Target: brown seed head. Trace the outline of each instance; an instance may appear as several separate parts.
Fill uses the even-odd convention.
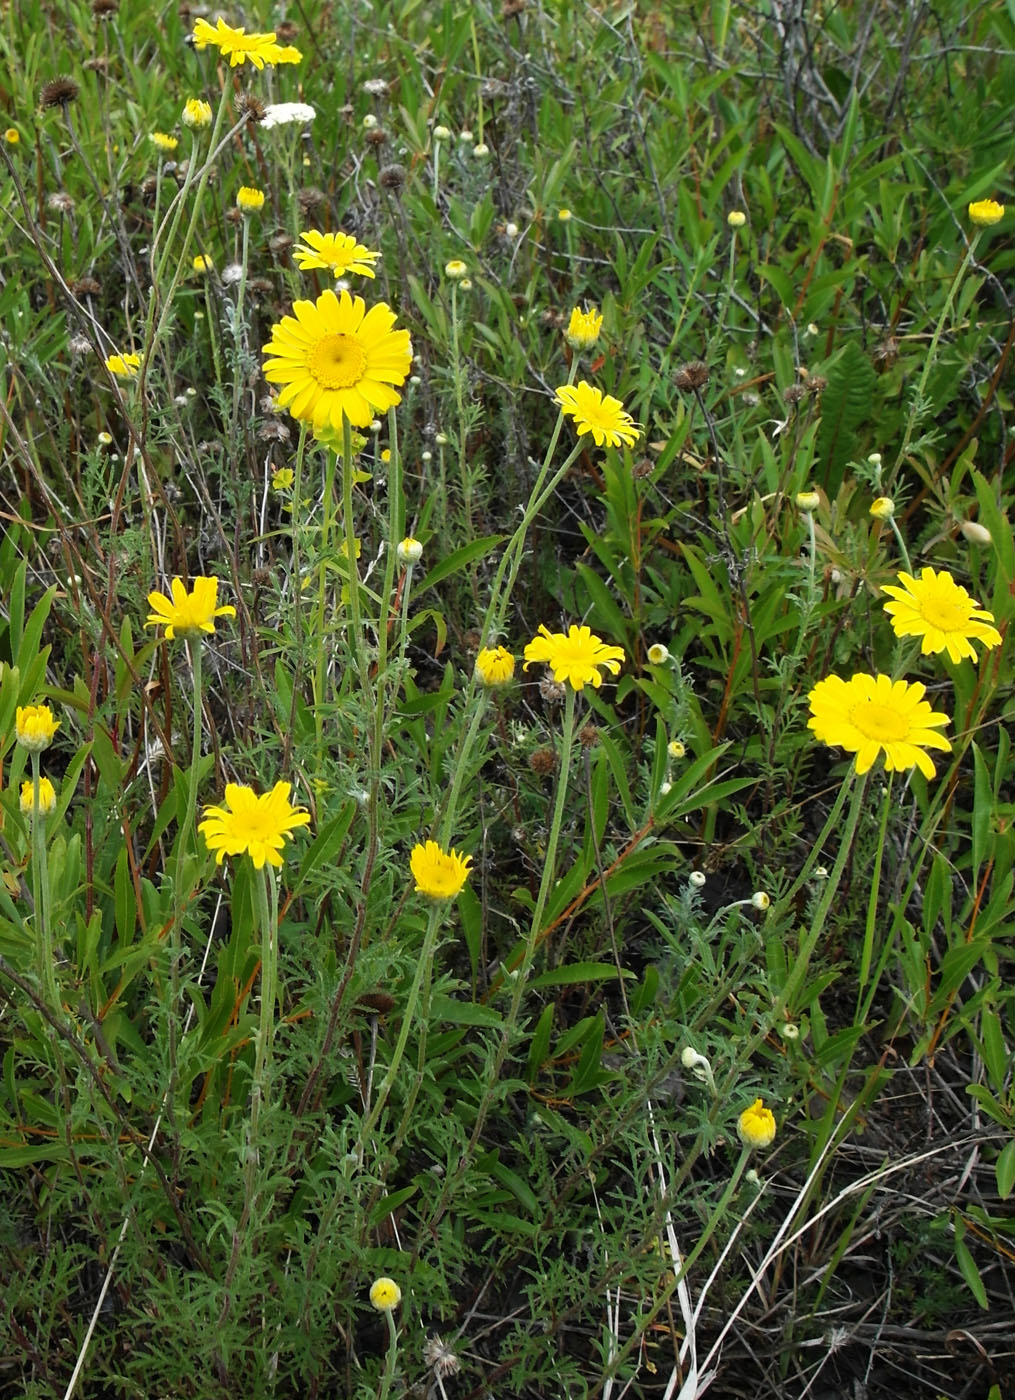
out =
[[[101,292],[101,285],[94,277],[84,276],[69,283],[70,289],[74,295],[80,297],[99,296]]]
[[[326,198],[325,192],[316,187],[307,187],[298,191],[297,200],[302,213],[308,214],[325,202]]]
[[[238,93],[234,99],[234,107],[238,117],[243,118],[252,123],[260,123],[265,117],[265,104],[257,97],[250,93]]]
[[[597,745],[599,741],[599,732],[597,726],[592,723],[588,723],[579,731],[579,740],[581,745],[586,748],[591,748]]]
[[[678,368],[674,377],[675,386],[681,391],[692,392],[701,388],[708,383],[709,375],[708,366],[700,360],[686,363]]]
[[[299,34],[300,30],[296,24],[288,20],[284,20],[276,24],[274,30],[277,42],[282,45],[288,45],[292,44]]]
[[[406,179],[406,171],[403,165],[396,163],[392,163],[381,168],[378,178],[381,187],[394,192],[400,191],[404,186]]]
[[[804,386],[800,384],[789,384],[783,394],[784,402],[788,405],[794,405],[799,404],[806,395],[806,390]]]
[[[365,132],[365,140],[370,145],[378,148],[384,145],[388,140],[388,134],[383,127],[378,126],[370,129]]]
[[[45,109],[50,109],[58,107],[66,107],[71,103],[76,100],[80,93],[80,86],[73,78],[62,76],[50,80],[44,83],[40,91],[40,104]]]
[[[69,194],[63,191],[56,191],[47,196],[46,207],[51,211],[63,215],[71,215],[75,209],[75,202]]]
[[[280,231],[269,239],[268,246],[272,255],[281,261],[288,259],[289,252],[295,240],[289,235]]]
[[[105,19],[117,13],[119,6],[119,0],[92,0],[91,8],[93,15],[96,19]]]
[[[545,776],[554,772],[557,765],[557,760],[555,752],[551,748],[545,747],[534,750],[528,757],[528,766],[533,773],[539,776]]]
[[[565,684],[554,681],[551,674],[547,673],[539,680],[539,690],[544,702],[551,706],[562,704],[566,694]]]

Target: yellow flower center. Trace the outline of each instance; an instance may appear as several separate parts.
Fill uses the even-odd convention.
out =
[[[849,713],[850,722],[865,738],[882,743],[900,742],[909,738],[910,726],[908,717],[892,707],[874,702],[863,702],[852,707]]]
[[[366,371],[367,357],[362,345],[354,336],[342,333],[323,336],[313,347],[308,358],[308,370],[322,387],[329,390],[345,389],[354,386],[362,380]]]
[[[926,596],[919,601],[918,610],[927,623],[945,633],[964,631],[969,624],[968,609],[959,601],[952,602],[946,595],[940,593],[935,596]]]

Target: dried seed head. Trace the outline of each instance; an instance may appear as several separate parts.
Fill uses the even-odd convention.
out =
[[[287,45],[291,44],[299,34],[300,30],[296,24],[288,20],[282,20],[274,26],[274,30],[277,42],[281,45]]]
[[[502,18],[505,20],[515,17],[523,13],[526,7],[526,0],[504,0],[501,13]]]
[[[533,751],[528,757],[528,766],[533,773],[539,776],[545,776],[554,772],[557,765],[556,753],[550,748],[544,747]]]
[[[96,19],[107,18],[117,13],[119,6],[119,0],[92,0],[91,8],[93,15]]]
[[[243,118],[252,123],[260,123],[265,117],[265,104],[255,95],[248,93],[238,93],[234,99],[234,107],[238,117]]]
[[[40,104],[45,109],[50,109],[58,107],[66,107],[71,103],[76,100],[80,93],[80,86],[73,78],[62,76],[47,81],[40,90]]]
[[[424,1343],[423,1356],[425,1364],[433,1370],[435,1377],[442,1380],[458,1373],[462,1366],[452,1349],[439,1334],[435,1334]]]
[[[101,285],[94,277],[84,276],[69,283],[70,289],[74,295],[80,297],[97,296],[101,295]]]
[[[324,192],[316,187],[307,187],[298,191],[297,200],[302,213],[308,214],[325,202],[326,196]]]
[[[550,705],[558,705],[564,702],[566,692],[565,684],[554,681],[551,675],[547,674],[539,680],[539,690],[544,702]]]
[[[64,215],[71,215],[75,209],[75,202],[70,195],[62,191],[50,193],[46,200],[46,206],[50,211]]]
[[[381,187],[394,192],[400,191],[404,186],[406,179],[406,171],[403,165],[396,163],[392,163],[381,168],[378,178]]]
[[[369,145],[376,147],[383,146],[388,140],[388,134],[383,127],[375,126],[366,131],[365,135],[365,139]]]
[[[799,384],[790,384],[784,392],[783,396],[784,402],[788,405],[794,405],[799,404],[806,394],[806,390],[804,386]]]
[[[685,363],[677,369],[674,379],[675,385],[680,391],[694,391],[703,387],[708,382],[709,376],[708,366],[700,360]]]
[[[586,748],[591,748],[597,745],[599,741],[599,732],[597,726],[592,723],[588,723],[579,731],[579,740],[581,745]]]
[[[269,239],[268,246],[272,255],[281,260],[287,258],[294,241],[290,235],[281,232],[274,235]]]
[[[813,395],[817,396],[821,394],[827,386],[827,380],[824,376],[814,375],[809,378],[807,384],[808,391]]]

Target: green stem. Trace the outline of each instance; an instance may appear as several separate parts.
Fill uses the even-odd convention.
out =
[[[355,536],[352,500],[353,472],[352,430],[349,418],[343,414],[342,493],[346,554],[350,629],[349,644],[355,656],[364,702],[369,705],[371,689],[368,661],[362,627],[359,568],[355,552]]]
[[[33,790],[33,805],[31,817],[32,865],[33,897],[36,929],[36,946],[39,980],[50,1007],[54,1013],[60,1013],[63,1008],[55,972],[55,952],[52,940],[49,917],[50,895],[47,848],[45,833],[45,820],[40,809],[40,756],[38,751],[31,750],[31,759]]]
[[[323,492],[318,575],[318,593],[315,626],[312,642],[316,655],[316,667],[314,701],[316,742],[319,767],[323,761],[323,747],[324,707],[328,665],[330,660],[330,649],[325,643],[325,620],[330,541],[334,515],[334,485],[338,456],[329,446],[326,450],[326,460]]]
[[[378,1396],[378,1400],[385,1400],[389,1393],[396,1373],[397,1363],[397,1331],[394,1321],[392,1307],[384,1310],[388,1326],[389,1336],[389,1343],[386,1355],[384,1371]]]
[[[893,513],[889,518],[891,527],[894,533],[905,567],[906,572],[912,574],[912,566],[907,547],[899,526]]]
[[[963,261],[952,282],[931,340],[914,396],[912,408],[908,416],[904,436],[894,466],[889,476],[889,482],[893,481],[907,454],[916,424],[926,415],[924,396],[929,376],[933,368],[940,339],[960,285],[974,258],[975,249],[981,232],[977,228],[970,238]]]
[[[894,774],[886,774],[886,781],[882,805],[881,818],[868,904],[864,941],[858,978],[858,1008],[862,1002],[872,963],[883,857],[892,793]],[[863,1024],[858,1018],[853,1024]]]
[[[241,270],[238,285],[233,325],[235,361],[233,375],[233,398],[232,419],[234,436],[238,434],[241,387],[246,377],[245,359],[247,342],[245,326],[243,320],[245,288],[247,277],[251,215],[245,213],[242,221]]]

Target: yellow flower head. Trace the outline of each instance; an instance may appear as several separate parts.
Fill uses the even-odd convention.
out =
[[[444,269],[446,276],[452,280],[460,280],[466,277],[468,270],[467,264],[462,260],[458,259],[454,259],[447,262]]]
[[[213,269],[214,265],[213,260],[210,255],[204,254],[196,254],[192,260],[192,267],[194,272],[200,275],[208,275]]]
[[[994,225],[1002,219],[1005,213],[1005,206],[991,199],[972,202],[968,205],[968,214],[971,221],[974,225],[982,227]]]
[[[277,54],[275,55],[274,62],[278,64],[296,64],[302,61],[303,55],[299,49],[291,45],[287,45],[278,48]]]
[[[881,520],[888,520],[893,517],[895,510],[895,504],[893,499],[885,496],[882,496],[875,499],[872,503],[869,509],[869,513],[873,518]]]
[[[33,780],[27,779],[21,784],[19,804],[21,812],[26,815],[36,811],[45,816],[52,814],[56,806],[56,793],[52,782],[46,775],[39,778],[37,801]]]
[[[358,274],[371,279],[375,277],[373,265],[381,255],[360,244],[350,235],[343,233],[325,233],[313,229],[301,234],[302,242],[297,244],[292,253],[301,271],[320,269],[332,272],[336,279],[351,273]]]
[[[275,33],[246,33],[244,29],[230,27],[220,16],[214,28],[204,19],[197,19],[193,32],[194,47],[200,52],[210,45],[218,48],[222,58],[228,58],[231,67],[241,66],[248,60],[259,70],[264,68],[265,64],[273,65],[279,61],[280,47],[275,41]]]
[[[647,658],[650,664],[655,665],[664,665],[669,659],[668,647],[660,643],[652,644],[648,649]]]
[[[194,579],[192,592],[188,593],[182,579],[174,578],[171,583],[171,599],[159,591],[148,594],[148,605],[153,609],[146,621],[146,625],[164,626],[166,639],[171,640],[180,637],[185,639],[198,638],[203,634],[213,634],[215,630],[214,619],[220,616],[235,617],[236,611],[232,605],[217,606],[217,593],[219,580],[215,577],[198,576]]]
[[[401,1289],[395,1281],[387,1277],[380,1277],[372,1285],[369,1292],[370,1303],[380,1312],[389,1312],[397,1306],[401,1299]]]
[[[135,378],[139,371],[141,363],[139,354],[129,353],[125,355],[113,355],[107,358],[104,362],[106,369],[119,378]]]
[[[280,492],[288,490],[293,486],[295,478],[295,474],[292,468],[282,468],[273,472],[271,482],[273,490]]]
[[[162,152],[167,154],[175,151],[179,143],[177,138],[162,132],[153,132],[150,138],[152,143]]]
[[[572,310],[565,338],[569,346],[577,351],[593,347],[600,336],[603,317],[594,306],[584,312],[576,307]]]
[[[236,198],[237,208],[244,214],[249,214],[260,211],[263,207],[265,202],[265,193],[257,188],[243,186],[238,190]]]
[[[557,683],[569,683],[574,690],[581,690],[587,682],[597,688],[603,683],[599,668],[603,667],[615,675],[619,672],[626,655],[621,647],[607,645],[587,627],[572,624],[567,634],[551,633],[543,624],[539,628],[539,635],[526,646],[524,652],[526,671],[533,662],[544,662],[549,666]]]
[[[261,869],[267,862],[279,868],[283,863],[282,852],[286,840],[291,838],[293,830],[308,824],[311,818],[306,810],[292,807],[288,800],[291,784],[279,781],[270,793],[257,795],[251,787],[235,784],[226,784],[224,807],[209,806],[205,808],[204,817],[198,828],[208,849],[215,854],[217,864],[221,864],[225,856],[249,855],[256,869]]]
[[[60,722],[54,719],[51,709],[45,705],[30,705],[16,709],[16,736],[18,744],[32,752],[40,752],[49,747]]]
[[[577,386],[565,385],[556,390],[555,401],[566,415],[573,419],[579,436],[591,434],[597,447],[607,445],[616,447],[622,444],[632,445],[641,434],[619,400],[602,392],[582,379]]]
[[[557,215],[558,221],[563,222],[569,222],[573,217],[572,212],[569,208],[563,207],[558,210]]]
[[[341,431],[344,414],[355,427],[369,426],[376,414],[400,403],[401,397],[393,386],[402,386],[411,369],[412,349],[408,330],[395,330],[395,315],[383,301],[367,309],[363,300],[344,291],[338,296],[328,289],[314,302],[298,300],[293,304],[293,314],[272,327],[273,339],[261,348],[268,357],[263,368],[268,382],[283,385],[277,400],[295,419]]]
[[[485,688],[496,688],[507,684],[512,680],[515,669],[515,658],[505,647],[499,646],[481,649],[477,656],[474,669],[475,677]]]
[[[188,127],[194,129],[203,128],[211,124],[213,115],[211,106],[208,102],[198,98],[189,98],[185,104],[182,115],[182,122]]]
[[[897,637],[922,636],[921,653],[927,655],[946,651],[953,662],[957,663],[965,657],[975,661],[977,655],[972,643],[975,639],[988,648],[999,645],[1003,639],[995,627],[993,613],[979,607],[966,589],[957,584],[950,573],[925,567],[918,578],[903,572],[898,575],[903,587],[886,586],[882,589],[893,601],[886,603],[885,608]]]
[[[667,746],[667,752],[669,757],[674,760],[678,760],[684,758],[686,754],[686,748],[683,742],[679,740],[670,740]]]
[[[798,492],[795,497],[795,502],[798,508],[805,513],[812,513],[818,509],[820,505],[820,494],[816,491],[809,490]]]
[[[410,869],[415,881],[415,890],[430,899],[440,901],[453,899],[461,892],[470,873],[471,857],[459,854],[453,849],[445,853],[435,841],[428,842],[414,846],[410,859]]]
[[[732,230],[737,230],[743,227],[746,223],[746,215],[743,211],[737,210],[733,210],[727,216],[727,224]]]
[[[744,1145],[753,1149],[764,1149],[772,1144],[776,1131],[776,1123],[772,1111],[764,1106],[762,1098],[757,1098],[754,1103],[740,1114],[738,1122],[738,1133]]]
[[[20,143],[21,138],[18,129],[13,127],[9,127],[4,132],[4,140],[7,145],[16,145]]]
[[[888,676],[857,673],[847,682],[834,675],[819,682],[808,695],[812,717],[807,724],[819,741],[856,754],[856,773],[868,772],[880,753],[884,753],[886,771],[902,771],[917,766],[928,779],[933,777],[936,770],[925,749],[930,748],[949,753],[952,744],[935,730],[949,722],[948,715],[933,711],[924,697],[926,688],[918,682],[894,681]]]

